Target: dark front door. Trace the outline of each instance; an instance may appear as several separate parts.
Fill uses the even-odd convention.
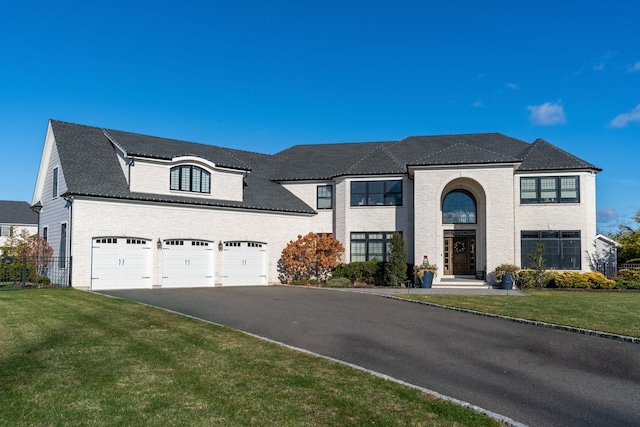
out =
[[[475,274],[475,236],[447,236],[444,242],[444,274],[457,275],[471,275]]]

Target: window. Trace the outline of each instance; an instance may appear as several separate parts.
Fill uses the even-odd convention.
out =
[[[210,193],[210,173],[197,166],[187,165],[182,165],[171,168],[170,173],[170,189],[174,190],[203,193]]]
[[[333,206],[332,197],[333,189],[332,185],[319,185],[317,188],[317,209],[331,209]]]
[[[579,176],[565,176],[555,177],[551,177],[522,177],[520,180],[521,203],[525,204],[536,203],[576,203],[580,201],[579,194]]]
[[[67,240],[67,223],[62,223],[60,231],[60,239],[59,254],[58,267],[63,269],[66,265],[66,250],[67,244],[66,246]]]
[[[366,261],[386,261],[388,257],[388,253],[390,249],[390,241],[394,233],[395,232],[376,232],[372,233],[358,232],[353,232],[351,235],[351,262]]]
[[[52,197],[55,198],[58,196],[58,167],[53,168],[53,173],[52,192]]]
[[[561,270],[581,270],[581,231],[521,231],[521,264],[524,269],[530,266],[529,254],[533,251],[538,243],[543,243],[545,247],[544,255],[545,265],[546,268],[553,268]]]
[[[456,190],[447,194],[443,202],[443,216],[442,220],[443,224],[476,224],[476,203],[474,197],[466,191],[462,190]]]
[[[0,229],[0,236],[6,237],[10,237],[12,234],[12,227],[10,226],[1,226]]]
[[[398,206],[402,205],[402,180],[392,180],[390,181],[355,181],[351,182],[351,206],[380,206],[385,205]]]
[[[42,237],[46,242],[48,238],[48,227],[43,227],[42,236]]]

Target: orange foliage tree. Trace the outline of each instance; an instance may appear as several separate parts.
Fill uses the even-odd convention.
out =
[[[288,283],[293,280],[304,279],[316,279],[322,281],[326,281],[330,273],[331,269],[337,266],[344,252],[344,247],[340,242],[333,238],[333,234],[318,234],[311,232],[304,236],[299,235],[297,241],[290,241],[288,245],[283,249],[278,265],[279,277],[282,283]]]

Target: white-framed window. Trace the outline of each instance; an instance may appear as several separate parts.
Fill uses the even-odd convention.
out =
[[[48,239],[48,227],[46,226],[44,226],[42,232],[42,237],[46,242]]]
[[[52,198],[56,198],[58,195],[58,174],[59,176],[58,166],[53,169],[52,189]]]
[[[11,237],[12,233],[12,226],[6,226],[4,225],[0,227],[0,236],[5,237]]]
[[[521,177],[520,182],[520,199],[522,204],[551,203],[580,203],[579,184],[579,176],[544,176],[542,177]]]
[[[351,181],[351,206],[402,206],[402,180],[382,180],[380,181]]]
[[[317,188],[317,209],[329,209],[333,208],[333,185],[318,185]]]
[[[189,165],[181,165],[170,168],[170,189],[173,190],[202,193],[210,193],[210,173],[207,171],[197,166]]]

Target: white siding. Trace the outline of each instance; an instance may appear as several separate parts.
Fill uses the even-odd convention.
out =
[[[68,244],[73,232],[70,222],[70,209],[68,204],[60,194],[63,194],[67,189],[63,171],[60,164],[57,148],[54,142],[52,149],[51,157],[44,184],[41,202],[43,206],[40,212],[40,224],[39,235],[44,227],[48,227],[48,242],[54,251],[53,256],[59,256],[61,224],[67,223],[67,245],[66,256],[71,255]],[[53,169],[58,167],[58,196],[53,197]]]

